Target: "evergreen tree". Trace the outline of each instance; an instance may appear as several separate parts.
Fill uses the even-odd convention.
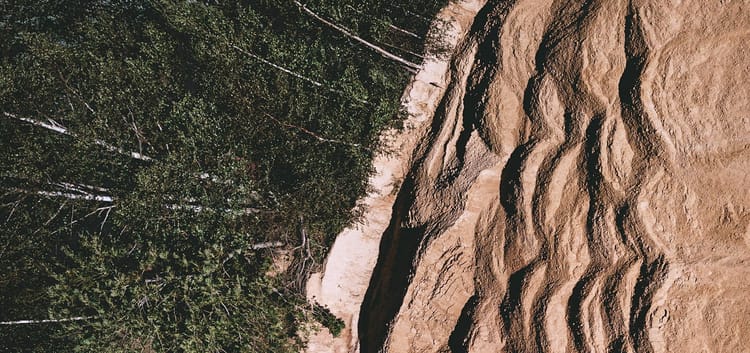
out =
[[[325,255],[336,234],[356,217],[355,201],[364,194],[379,131],[399,121],[399,97],[408,76],[420,62],[429,19],[442,4],[423,0],[399,6],[383,1],[201,1],[133,0],[45,1],[20,0],[0,3],[0,217],[0,322],[0,350],[52,352],[57,351],[100,352],[294,352],[303,344],[300,330],[314,318],[336,331],[341,324],[322,308],[313,308],[304,301],[302,282]],[[292,255],[292,266],[282,274],[272,271],[273,253],[284,250]]]

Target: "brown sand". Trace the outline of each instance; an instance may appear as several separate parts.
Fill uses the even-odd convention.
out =
[[[366,217],[374,226],[358,234],[372,239],[362,259],[343,266],[334,246],[318,294],[336,286],[355,291],[335,312],[349,315],[349,340],[334,350],[332,343],[315,346],[310,352],[641,352],[750,352],[750,236],[750,1],[627,0],[521,0],[486,2],[454,52],[449,74],[444,76],[445,93],[426,95],[425,105],[438,107],[405,141],[409,141],[398,158],[405,167],[387,178],[404,177],[396,197],[382,198]],[[329,290],[322,301],[333,304],[339,292]],[[349,277],[331,274],[346,271]]]

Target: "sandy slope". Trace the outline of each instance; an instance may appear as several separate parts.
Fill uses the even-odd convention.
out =
[[[307,295],[310,300],[326,306],[346,323],[346,327],[340,337],[334,339],[325,329],[311,337],[306,351],[310,353],[347,353],[359,350],[359,342],[357,329],[360,307],[378,256],[382,235],[390,223],[391,212],[399,186],[408,171],[415,146],[424,138],[437,107],[446,89],[446,83],[450,81],[450,57],[434,56],[428,58],[405,90],[402,100],[409,114],[403,129],[386,131],[382,137],[386,152],[375,157],[374,164],[375,172],[368,182],[372,191],[361,202],[365,208],[364,221],[344,230],[336,239],[322,272],[313,274],[307,284]],[[439,30],[447,47],[452,48],[466,36],[474,16],[483,4],[484,0],[466,0],[452,3],[438,13],[433,30]]]
[[[454,53],[446,94],[435,94],[437,108],[424,132],[410,135],[402,156],[405,177],[396,196],[379,199],[371,228],[358,236],[373,236],[364,255],[345,264],[332,252],[319,292],[332,304],[341,291],[325,292],[336,286],[357,292],[343,301],[363,352],[750,352],[750,239],[750,1],[647,0],[511,0],[487,2],[475,17],[472,27]],[[381,241],[376,263],[372,254],[376,242]],[[350,309],[362,301],[361,314]],[[323,345],[313,352],[329,352]]]

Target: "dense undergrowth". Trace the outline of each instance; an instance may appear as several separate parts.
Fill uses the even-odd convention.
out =
[[[0,352],[297,352],[303,343],[302,326],[315,319],[338,331],[341,324],[324,309],[311,307],[302,296],[304,279],[322,260],[337,233],[357,217],[355,201],[364,194],[379,131],[399,122],[399,98],[408,77],[420,61],[430,20],[443,1],[308,1],[132,1],[128,0],[48,1],[0,0],[0,299]],[[286,254],[292,263],[281,273],[274,269],[274,259]],[[407,64],[386,57],[362,41],[402,58]],[[53,320],[45,323],[11,323],[21,320]]]

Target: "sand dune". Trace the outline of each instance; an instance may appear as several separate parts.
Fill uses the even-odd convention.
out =
[[[520,0],[477,2],[472,25],[462,32],[439,96],[430,96],[436,106],[422,128],[411,134],[413,145],[401,159],[405,166],[399,190],[376,214],[389,216],[364,234],[380,240],[378,255],[351,277],[370,278],[349,304],[337,310],[354,315],[352,331],[358,338],[342,346],[363,352],[750,352],[750,240],[750,1],[591,0],[587,1]],[[325,272],[333,271],[334,253]],[[323,301],[336,302],[333,291]]]

